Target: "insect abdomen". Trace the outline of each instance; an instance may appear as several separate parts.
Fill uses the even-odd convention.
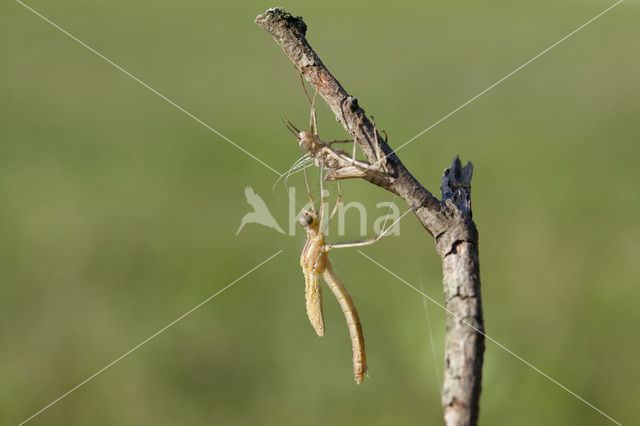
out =
[[[329,262],[327,262],[323,275],[328,285],[338,300],[346,319],[349,330],[352,345],[354,377],[357,384],[361,384],[368,372],[366,360],[364,337],[358,313],[354,303],[344,286],[333,270]]]

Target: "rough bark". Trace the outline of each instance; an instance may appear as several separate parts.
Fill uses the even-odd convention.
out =
[[[356,142],[371,164],[378,162],[377,152],[383,152],[387,157],[383,165],[388,176],[373,183],[402,197],[411,208],[422,225],[435,238],[436,248],[442,260],[444,290],[446,307],[449,312],[446,325],[445,369],[442,393],[442,401],[446,425],[476,425],[478,417],[484,347],[484,329],[481,303],[478,252],[478,233],[472,220],[470,196],[470,184],[473,167],[469,162],[464,168],[456,156],[450,169],[445,170],[441,190],[443,200],[439,200],[416,180],[376,130],[355,97],[351,97],[325,66],[306,40],[307,26],[303,20],[280,8],[273,8],[258,16],[255,22],[270,33],[306,80],[315,88],[333,112],[337,119]]]

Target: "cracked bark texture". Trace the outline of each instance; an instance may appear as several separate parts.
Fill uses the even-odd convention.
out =
[[[451,167],[445,170],[441,186],[442,200],[439,200],[416,180],[376,130],[355,97],[349,95],[337,80],[328,70],[306,40],[307,26],[301,17],[296,17],[281,8],[273,8],[258,16],[255,22],[270,33],[297,69],[316,90],[333,112],[337,119],[356,142],[370,163],[377,162],[376,152],[382,152],[388,156],[383,164],[388,177],[372,183],[396,194],[405,200],[425,229],[434,237],[437,251],[442,260],[445,303],[447,310],[444,378],[441,393],[446,425],[476,425],[478,418],[484,346],[484,330],[480,291],[478,248],[478,234],[472,218],[470,194],[473,167],[469,162],[464,168],[456,155]]]

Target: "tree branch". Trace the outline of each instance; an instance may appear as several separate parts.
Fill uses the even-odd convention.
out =
[[[442,396],[445,422],[449,425],[476,425],[478,417],[484,347],[484,336],[466,324],[484,332],[480,292],[477,230],[472,220],[470,196],[470,183],[473,169],[470,162],[463,168],[457,156],[450,168],[445,171],[442,183],[442,202],[435,197],[415,179],[376,130],[355,97],[350,96],[325,66],[306,40],[307,24],[299,17],[295,17],[281,8],[273,8],[258,16],[255,22],[270,33],[306,80],[315,88],[333,112],[338,120],[357,143],[371,164],[379,162],[379,152],[387,156],[381,163],[386,173],[383,179],[364,179],[396,194],[405,200],[423,226],[435,239],[437,250],[442,260],[445,303],[449,312],[446,325],[445,368]]]

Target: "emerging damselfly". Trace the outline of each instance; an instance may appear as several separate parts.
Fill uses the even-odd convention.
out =
[[[311,101],[311,132],[305,130],[300,131],[288,122],[285,123],[296,137],[301,147],[305,150],[308,157],[319,169],[320,191],[320,207],[316,210],[309,186],[306,169],[310,164],[304,164],[300,167],[304,173],[306,190],[309,196],[309,210],[303,212],[297,222],[306,229],[307,240],[301,255],[300,262],[305,278],[306,313],[318,336],[324,336],[324,322],[322,302],[322,289],[320,281],[320,275],[329,287],[338,301],[346,320],[351,340],[353,356],[353,368],[355,381],[359,384],[363,381],[368,372],[363,331],[356,307],[346,288],[335,272],[328,256],[330,250],[336,248],[356,247],[374,244],[396,225],[400,218],[388,228],[383,230],[378,236],[363,241],[331,244],[325,241],[329,223],[336,213],[342,198],[339,181],[337,200],[330,214],[326,218],[326,195],[324,191],[325,165],[329,162],[329,173],[337,167],[353,167],[357,170],[367,170],[369,164],[355,160],[355,144],[353,156],[350,156],[343,151],[334,149],[331,144],[339,142],[351,142],[351,140],[322,141],[317,134],[317,125],[315,117],[314,101]]]

